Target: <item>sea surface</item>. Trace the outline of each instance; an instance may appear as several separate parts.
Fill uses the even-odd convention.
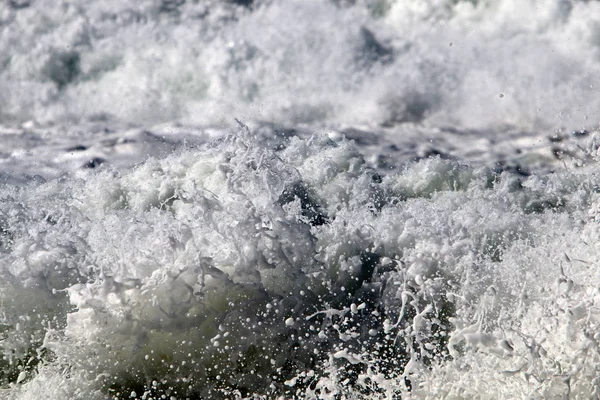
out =
[[[597,399],[600,392],[600,2],[581,0],[1,0],[0,5],[0,398],[14,400],[57,399]]]

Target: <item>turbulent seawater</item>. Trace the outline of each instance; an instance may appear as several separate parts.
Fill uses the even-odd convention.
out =
[[[472,399],[588,399],[600,397],[600,136],[596,131],[600,117],[600,2],[579,0],[112,0],[3,0],[0,5],[0,398],[6,399]]]

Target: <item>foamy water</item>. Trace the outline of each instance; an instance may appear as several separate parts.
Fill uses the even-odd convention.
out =
[[[274,121],[289,125],[300,122],[327,121],[350,124],[365,123],[372,125],[426,120],[438,124],[474,128],[514,125],[527,129],[564,126],[573,130],[598,120],[598,23],[600,7],[596,2],[565,0],[437,1],[254,1],[252,8],[240,6],[241,2],[145,0],[141,2],[16,0],[4,2],[0,7],[2,60],[0,114],[6,122],[50,122],[110,118],[145,124],[181,119],[205,125],[231,121],[231,115],[244,119]]]
[[[0,388],[0,397],[8,399],[295,398],[319,399],[596,398],[600,396],[600,320],[598,147],[597,52],[600,3],[583,1],[257,1],[252,2],[168,1],[119,2],[12,0],[0,4]]]

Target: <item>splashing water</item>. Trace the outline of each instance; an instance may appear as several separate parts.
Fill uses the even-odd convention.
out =
[[[21,381],[11,394],[23,399],[58,380],[55,397],[84,398],[97,391],[123,399],[131,394],[224,397],[280,394],[310,398],[367,397],[460,395],[501,393],[505,398],[531,392],[545,398],[566,391],[585,397],[596,394],[597,338],[597,275],[594,271],[597,191],[590,168],[528,178],[433,158],[410,164],[400,173],[383,177],[368,167],[354,143],[335,137],[291,138],[276,150],[260,146],[246,128],[238,135],[192,149],[185,149],[163,159],[151,159],[125,173],[110,169],[21,187],[2,187],[2,291],[5,361],[4,382]]]
[[[275,1],[149,0],[134,2],[11,0],[0,5],[0,285],[0,399],[296,398],[300,399],[593,398],[600,396],[598,237],[599,233],[598,147],[597,50],[600,3],[574,0],[428,1]],[[236,116],[249,124],[229,124]]]
[[[577,127],[598,121],[598,34],[600,7],[596,2],[568,0],[484,1],[464,0],[342,1],[200,1],[146,0],[141,2],[80,0],[76,1],[16,0],[0,4],[1,91],[10,95],[0,96],[0,115],[4,121],[22,122],[32,120],[42,123],[106,119],[148,124],[178,119],[205,125],[230,121],[232,115],[248,120],[267,120],[286,124],[321,121],[350,124],[391,125],[413,121],[473,128],[513,125],[526,129]]]

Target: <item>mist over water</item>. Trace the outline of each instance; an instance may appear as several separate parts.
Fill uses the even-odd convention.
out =
[[[13,399],[244,399],[597,398],[600,394],[600,317],[598,148],[600,2],[565,0],[374,0],[204,1],[194,0],[93,1],[6,0],[0,4],[0,398]]]

